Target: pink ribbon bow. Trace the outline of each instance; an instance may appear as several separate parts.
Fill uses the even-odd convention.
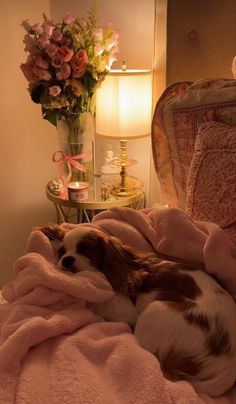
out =
[[[72,166],[83,172],[86,172],[86,167],[77,161],[78,160],[89,158],[93,155],[91,151],[87,151],[79,155],[69,156],[64,153],[60,150],[54,153],[52,157],[52,161],[58,163],[59,171],[59,177],[64,183],[64,188],[60,196],[61,198],[65,198],[67,191],[67,187],[69,183],[72,176],[72,172],[71,167]],[[65,181],[63,181],[63,162],[66,163],[69,171]]]

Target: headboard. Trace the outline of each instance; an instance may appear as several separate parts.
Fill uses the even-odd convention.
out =
[[[154,112],[152,126],[152,146],[154,163],[157,175],[160,182],[163,199],[171,206],[186,210],[195,220],[208,220],[219,224],[225,228],[236,225],[236,92],[236,80],[226,79],[211,79],[207,78],[196,82],[180,82],[171,84],[164,92],[158,101]]]

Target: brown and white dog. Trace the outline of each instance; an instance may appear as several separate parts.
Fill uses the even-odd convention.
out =
[[[118,295],[126,296],[126,300],[120,300],[121,304],[126,304],[129,296],[127,307],[127,319],[134,318],[134,333],[142,347],[154,354],[160,362],[164,375],[172,381],[183,380],[189,381],[197,391],[214,396],[222,395],[233,386],[236,378],[236,306],[230,295],[212,278],[202,271],[182,264],[161,260],[153,254],[142,254],[125,245],[118,239],[91,227],[78,226],[68,232],[60,226],[40,228],[47,235],[54,233],[63,241],[58,251],[58,267],[63,271],[74,273],[81,271],[101,271],[106,277]],[[129,312],[131,305],[137,316],[131,316]],[[114,317],[104,314],[107,320],[113,321]]]

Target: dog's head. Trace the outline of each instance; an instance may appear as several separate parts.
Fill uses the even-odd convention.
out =
[[[103,233],[95,229],[87,227],[79,226],[74,229],[69,231],[64,234],[64,238],[62,244],[58,250],[58,268],[62,270],[74,273],[82,271],[102,270],[102,256],[99,252],[99,243],[102,244],[105,237]]]
[[[97,229],[87,226],[79,226],[65,233],[61,246],[58,251],[58,268],[63,271],[74,273],[82,271],[100,271],[105,275],[113,287],[115,289],[125,291],[128,286],[130,273],[137,269],[136,264],[137,256],[133,250],[127,246],[123,245],[121,241],[116,237],[110,236]]]

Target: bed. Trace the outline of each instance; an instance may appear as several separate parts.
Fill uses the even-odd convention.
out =
[[[114,293],[108,281],[96,273],[82,273],[71,277],[55,270],[56,257],[52,244],[42,232],[35,230],[29,235],[26,247],[26,253],[16,261],[14,266],[15,278],[3,287],[0,309],[0,403],[53,403],[143,404],[170,403],[185,404],[206,403],[231,404],[235,402],[236,392],[234,388],[221,397],[211,398],[204,394],[197,394],[187,381],[170,382],[162,373],[157,359],[141,347],[135,338],[129,325],[120,318],[118,322],[107,322],[89,308],[100,303],[111,303]],[[165,201],[170,208],[152,208],[136,211],[129,208],[114,208],[96,215],[89,226],[94,226],[120,238],[124,243],[135,247],[144,252],[153,252],[161,257],[203,264],[207,272],[218,279],[232,295],[236,297],[236,183],[235,179],[236,165],[236,80],[212,80],[207,79],[194,83],[174,83],[166,89],[157,103],[153,118],[152,131],[153,158]]]

